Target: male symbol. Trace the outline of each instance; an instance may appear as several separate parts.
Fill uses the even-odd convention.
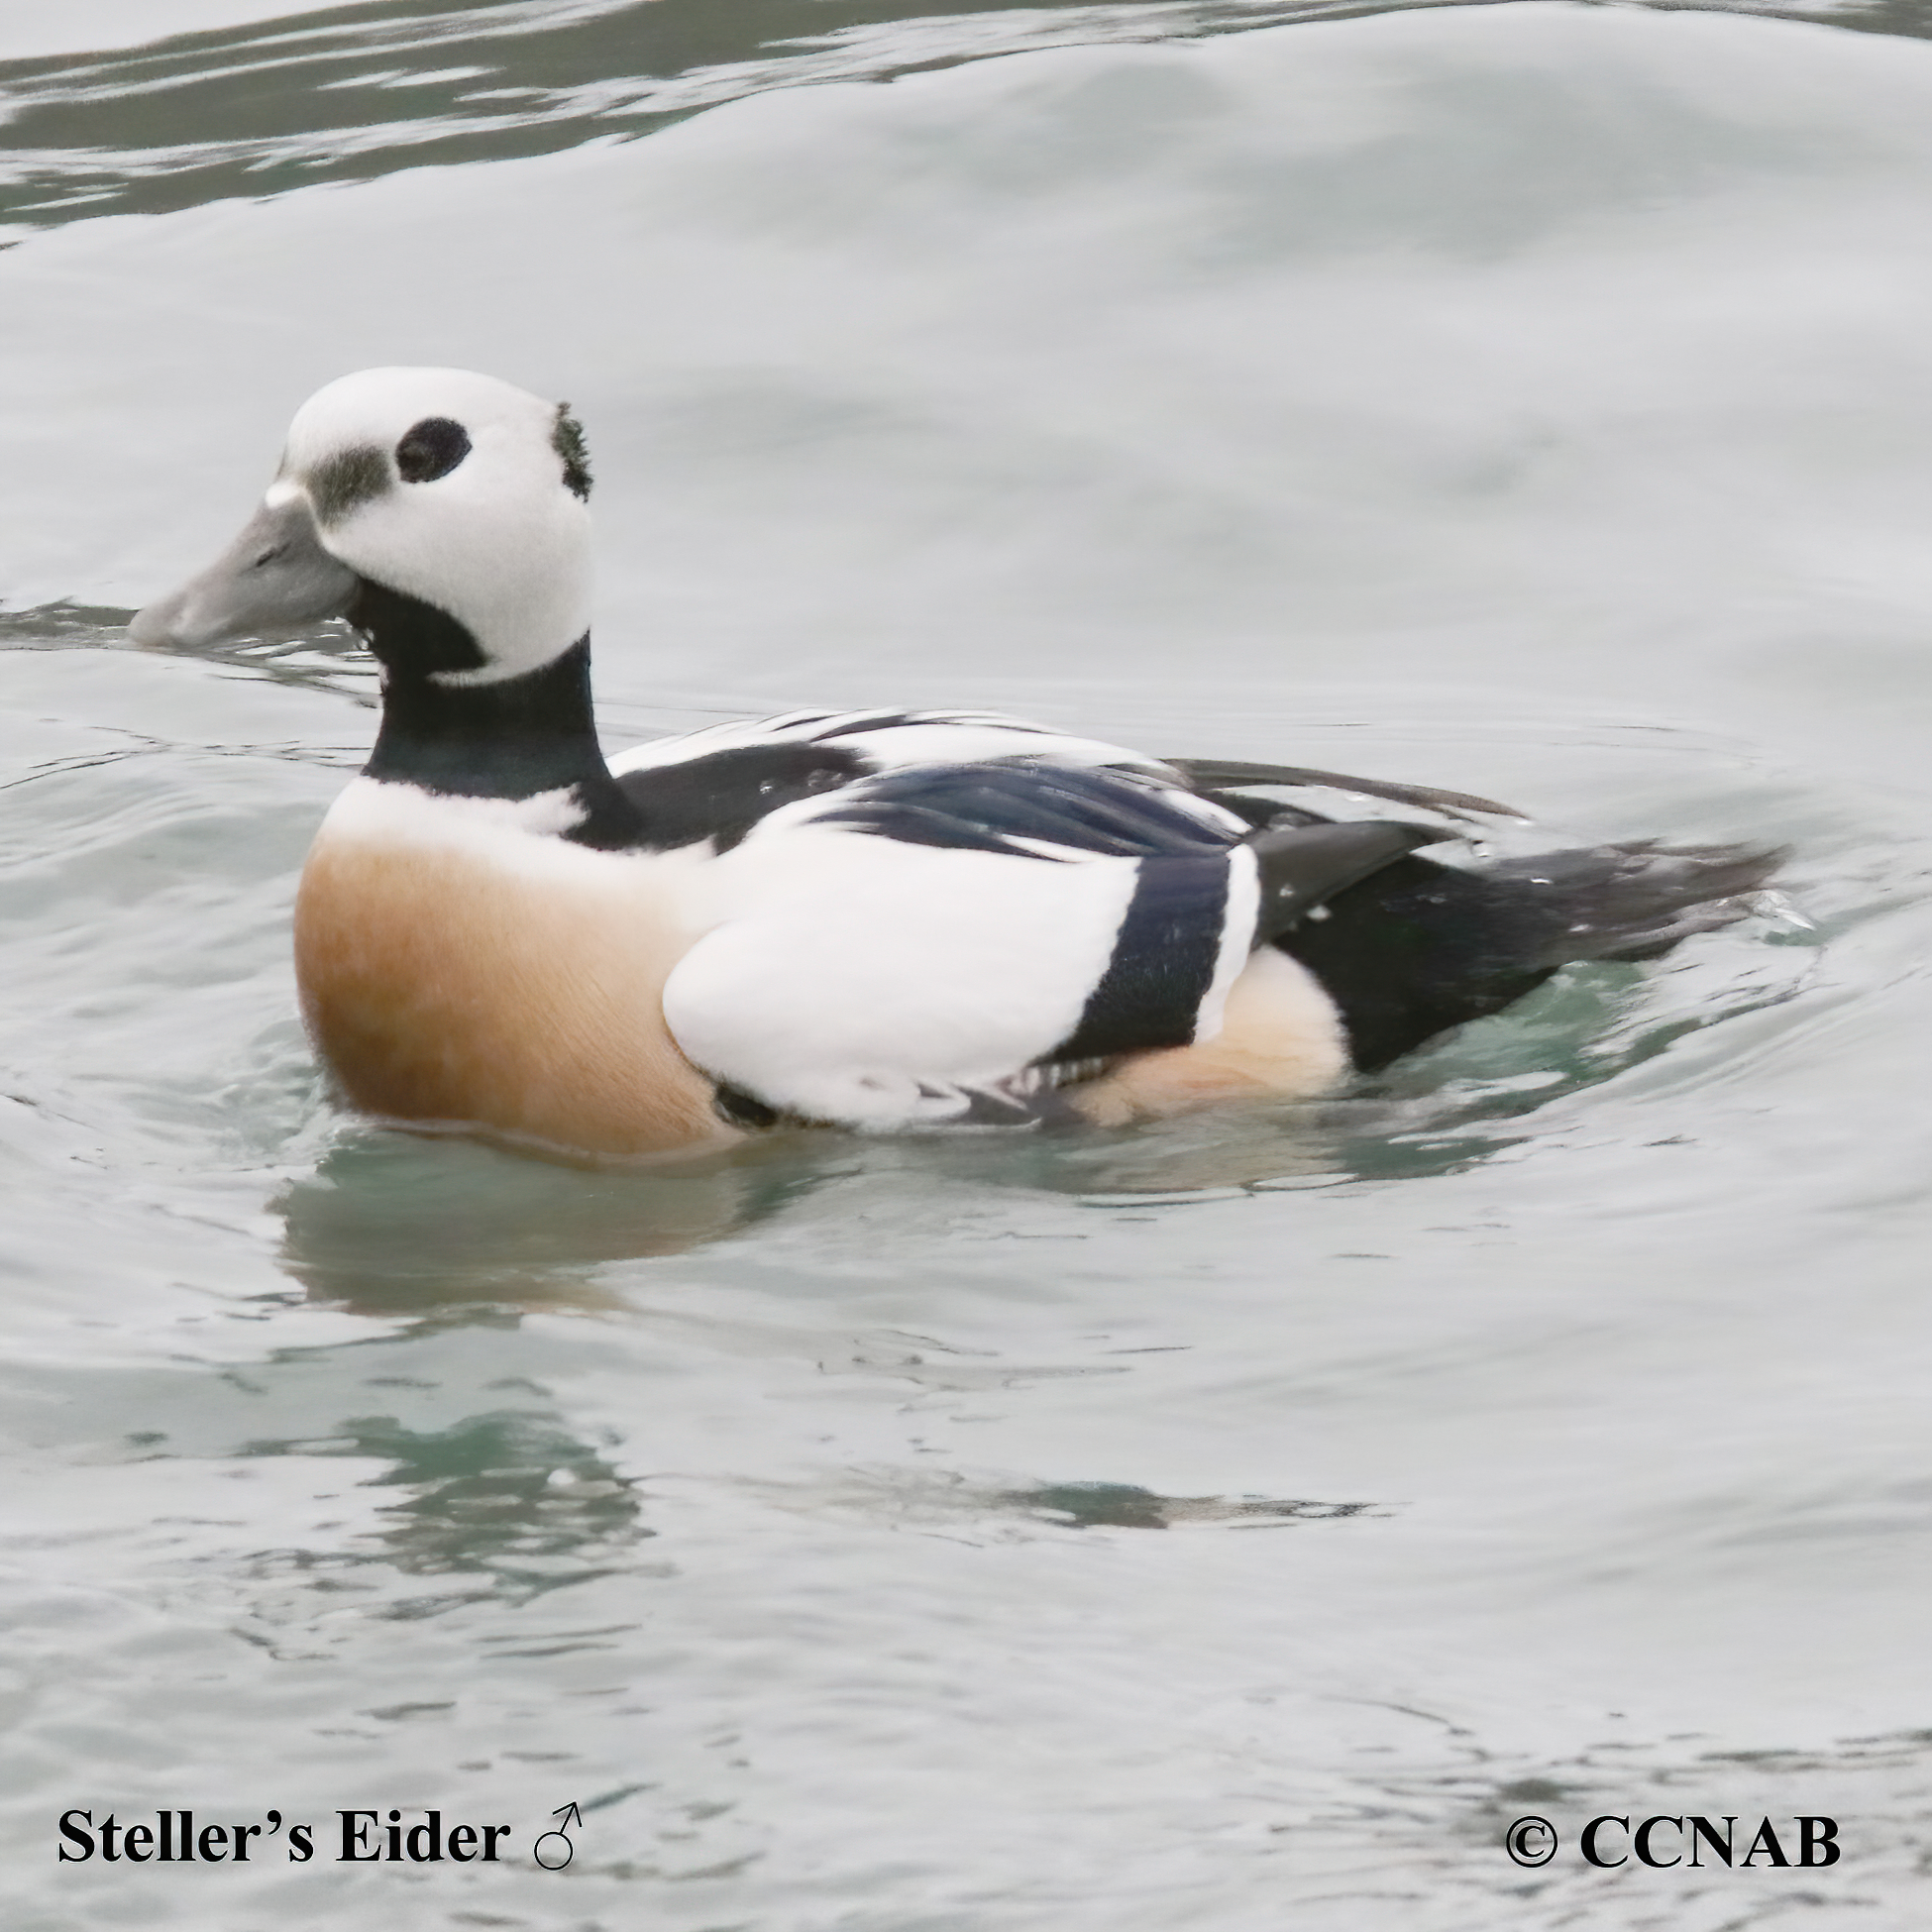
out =
[[[563,1818],[564,1824],[541,1835],[533,1848],[533,1855],[539,1865],[548,1870],[560,1870],[569,1864],[574,1854],[574,1845],[568,1834],[569,1826],[581,1827],[582,1819],[577,1803],[573,1802],[554,1811],[552,1815]]]

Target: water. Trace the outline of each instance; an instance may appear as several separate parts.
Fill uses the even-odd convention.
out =
[[[1928,1786],[1925,1103],[1932,476],[1932,56],[1923,10],[1839,10],[1817,21],[1529,4],[1318,19],[1308,6],[1096,6],[904,19],[858,4],[369,5],[282,19],[245,0],[0,9],[7,161],[0,575],[5,1223],[4,1865],[14,1925],[665,1927],[665,1932],[1595,1928],[1917,1925]],[[1342,1100],[1074,1141],[773,1139],[735,1159],[643,1175],[589,1174],[367,1127],[333,1109],[293,1018],[287,912],[306,839],[374,730],[372,674],[337,636],[186,659],[128,648],[124,613],[212,555],[260,493],[292,406],[334,374],[388,360],[466,363],[574,401],[591,430],[603,561],[597,663],[608,741],[800,702],[993,704],[1168,751],[1317,762],[1500,795],[1563,829],[1788,841],[1795,906],[1647,968],[1587,968]],[[1836,1816],[1847,1856],[1832,1870],[1591,1870],[1574,1851],[1588,1816]],[[247,1867],[56,1862],[65,1809],[285,1823]],[[513,1827],[506,1865],[343,1865],[336,1812],[389,1806]],[[1499,1838],[1525,1812],[1564,1834],[1556,1863],[1519,1872]],[[584,1808],[569,1869],[537,1869],[534,1839],[570,1801]]]

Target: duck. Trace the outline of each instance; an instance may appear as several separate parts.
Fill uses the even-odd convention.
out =
[[[299,407],[261,507],[217,562],[133,617],[134,643],[186,652],[345,619],[380,666],[381,718],[369,761],[324,816],[301,875],[292,918],[297,990],[307,1033],[346,1102],[379,1121],[597,1159],[644,1160],[715,1149],[797,1123],[860,1131],[1127,1126],[1239,1102],[1315,1099],[1519,1000],[1571,961],[1651,959],[1747,913],[1783,856],[1766,846],[1621,842],[1485,858],[1485,830],[1524,815],[1471,794],[1292,766],[1155,756],[997,713],[894,709],[806,711],[706,727],[605,757],[591,706],[591,460],[572,410],[492,376],[454,369],[382,368],[332,380]]]

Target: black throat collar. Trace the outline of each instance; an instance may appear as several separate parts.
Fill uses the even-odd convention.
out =
[[[467,627],[434,606],[365,581],[348,615],[383,666],[382,724],[363,775],[450,796],[516,801],[571,788],[585,815],[563,837],[594,849],[617,850],[642,842],[644,820],[607,769],[596,735],[591,702],[589,633],[551,663],[523,676],[485,684],[447,684],[436,673],[481,669],[486,661]]]

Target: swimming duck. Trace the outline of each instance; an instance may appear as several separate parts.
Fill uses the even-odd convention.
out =
[[[1418,855],[1510,808],[1465,795],[1280,766],[1162,759],[1001,716],[923,711],[801,712],[660,740],[606,761],[593,728],[590,667],[591,473],[582,430],[567,408],[467,371],[382,368],[334,380],[300,408],[262,507],[220,561],[131,623],[135,641],[185,649],[346,617],[381,665],[382,717],[371,759],[325,817],[301,878],[293,926],[301,1008],[314,1042],[351,1103],[374,1115],[596,1155],[635,1157],[723,1144],[785,1120],[868,1129],[1140,1121],[1242,1096],[1312,1096],[1522,996],[1573,959],[1645,959],[1738,916],[1778,857],[1761,848],[1606,845],[1476,865]],[[1403,809],[1336,817],[1338,791]]]

